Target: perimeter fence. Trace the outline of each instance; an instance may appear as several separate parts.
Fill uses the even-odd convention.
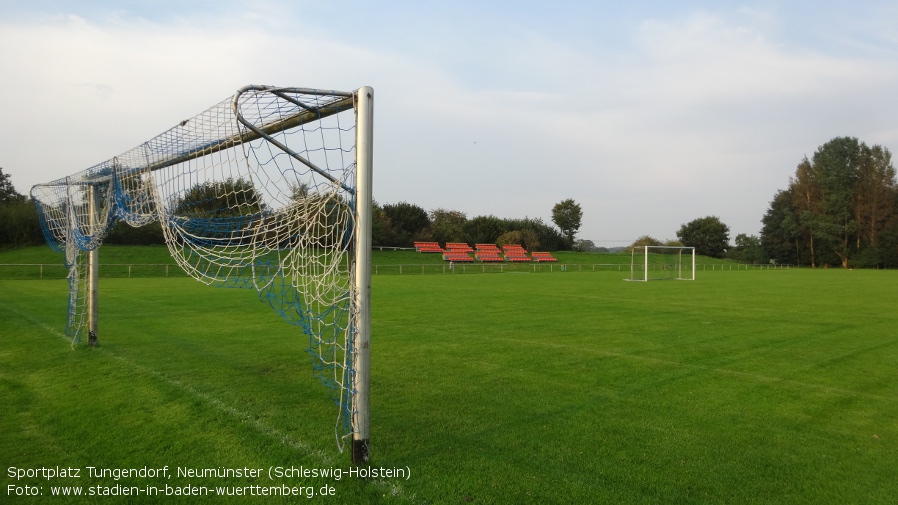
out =
[[[574,263],[479,263],[408,264],[394,264],[372,265],[372,275],[443,275],[466,274],[595,272],[613,272],[630,273],[630,264]],[[100,264],[100,278],[150,278],[187,277],[186,273],[176,264]],[[63,264],[50,264],[33,263],[29,264],[0,264],[0,280],[51,279],[66,279],[69,271]],[[747,264],[730,263],[726,264],[696,264],[696,271],[728,271],[777,270],[797,268],[793,265]]]

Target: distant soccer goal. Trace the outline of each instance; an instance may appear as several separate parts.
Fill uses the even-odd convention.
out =
[[[695,280],[695,247],[661,246],[637,246],[632,249],[631,256],[630,278],[625,280],[636,281],[663,280]]]
[[[161,224],[169,251],[179,265],[191,276],[207,285],[255,289],[261,299],[291,324],[298,325],[309,338],[308,350],[315,371],[340,407],[335,430],[340,451],[351,438],[353,462],[368,460],[371,214],[372,204],[373,90],[367,86],[351,92],[303,88],[250,85],[201,113],[178,122],[174,127],[126,152],[73,175],[31,188],[48,245],[64,254],[70,280],[67,333],[78,343],[85,333],[91,346],[98,343],[99,268],[98,253],[107,233],[119,220],[136,227],[157,221]]]

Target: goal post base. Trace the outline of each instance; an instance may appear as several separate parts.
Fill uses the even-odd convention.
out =
[[[353,439],[351,453],[352,460],[352,464],[357,465],[366,464],[369,460],[369,447],[370,439]]]

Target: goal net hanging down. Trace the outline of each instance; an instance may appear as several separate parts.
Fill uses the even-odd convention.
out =
[[[630,278],[626,280],[637,281],[662,280],[695,280],[695,247],[661,246],[636,246],[631,250],[631,261]]]
[[[313,367],[339,406],[336,428],[339,450],[351,439],[353,460],[360,463],[368,458],[368,357],[370,318],[370,282],[373,91],[367,86],[351,92],[251,85],[135,148],[71,176],[34,186],[31,191],[48,245],[65,255],[70,289],[67,333],[77,343],[87,334],[90,344],[97,344],[97,253],[106,234],[119,220],[136,227],[159,221],[171,256],[188,275],[208,285],[256,289],[260,298],[291,324],[299,326],[308,337]]]

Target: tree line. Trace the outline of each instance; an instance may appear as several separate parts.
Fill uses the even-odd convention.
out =
[[[730,244],[730,228],[716,216],[708,216],[695,219],[682,225],[676,233],[678,239],[674,240],[661,241],[644,234],[625,249],[630,252],[635,248],[645,246],[658,246],[695,247],[696,254],[716,258],[726,258],[745,263],[765,263],[770,259],[762,247],[759,237],[739,233],[735,238],[735,245]]]
[[[426,211],[418,205],[405,202],[382,205],[374,202],[372,245],[386,247],[412,247],[415,241],[515,244],[522,245],[529,250],[563,250],[572,248],[575,235],[581,224],[582,211],[579,205],[570,198],[557,204],[551,211],[556,227],[534,218],[506,219],[490,215],[468,218],[463,211],[440,209]],[[236,212],[241,215],[247,212],[264,210],[265,206],[250,182],[238,179],[199,184],[185,192],[172,206],[179,215],[201,215],[205,217],[221,217]],[[0,167],[0,247],[15,247],[44,244],[44,240],[35,205],[25,196],[16,191],[9,178]],[[108,244],[133,245],[164,244],[164,236],[158,221],[139,228],[132,227],[123,222],[117,222],[103,241]],[[293,198],[307,198],[307,188],[294,187]],[[238,205],[226,199],[235,197],[222,195],[237,195]]]
[[[372,243],[376,246],[397,247],[412,247],[415,241],[456,242],[475,244],[479,243],[518,244],[529,250],[568,250],[573,248],[575,235],[581,224],[582,209],[573,199],[567,199],[555,205],[552,210],[552,218],[557,227],[548,224],[538,218],[500,218],[493,215],[483,215],[470,218],[462,211],[439,208],[428,212],[418,205],[406,202],[391,204],[374,204]]]
[[[16,191],[8,174],[4,174],[0,167],[0,247],[13,247],[42,244],[44,240],[35,206],[26,196],[21,194]]]
[[[645,245],[676,245],[695,246],[698,254],[750,263],[772,262],[817,267],[839,266],[845,268],[898,268],[898,183],[889,150],[879,145],[870,146],[854,137],[837,137],[819,147],[810,159],[805,156],[798,164],[786,188],[777,191],[761,221],[762,225],[760,236],[741,234],[736,236],[734,245],[729,243],[729,228],[715,216],[700,218],[683,225],[677,233],[678,240],[662,242],[648,236],[641,237],[628,248]]]
[[[778,190],[762,218],[760,236],[740,234],[730,243],[729,228],[715,216],[702,217],[682,225],[677,232],[677,240],[662,242],[647,236],[640,237],[629,248],[640,245],[683,245],[696,247],[699,254],[751,263],[774,262],[815,267],[828,266],[882,268],[898,268],[898,183],[889,150],[879,145],[870,146],[854,137],[837,137],[819,147],[810,159],[805,156],[798,164],[785,189]],[[413,203],[374,204],[372,245],[386,247],[412,247],[415,241],[519,244],[530,250],[557,250],[580,249],[592,243],[588,240],[574,240],[581,223],[582,209],[571,198],[554,205],[552,213],[553,226],[539,219],[528,218],[508,219],[486,214],[469,218],[463,211],[440,208],[428,211]],[[0,247],[42,244],[43,239],[35,207],[25,196],[16,192],[8,177],[0,167]],[[158,223],[135,229],[119,221],[107,237],[106,243],[139,245],[165,243]],[[214,201],[202,194],[222,192],[200,185],[186,195],[183,204],[198,201]],[[252,191],[244,187],[249,207],[253,207]],[[240,187],[242,181],[227,181]]]
[[[898,266],[898,185],[889,150],[879,145],[870,146],[852,137],[837,137],[819,147],[810,159],[804,157],[799,163],[786,188],[778,191],[762,219],[761,243],[767,254],[778,261],[815,267],[835,266],[877,268]]]

